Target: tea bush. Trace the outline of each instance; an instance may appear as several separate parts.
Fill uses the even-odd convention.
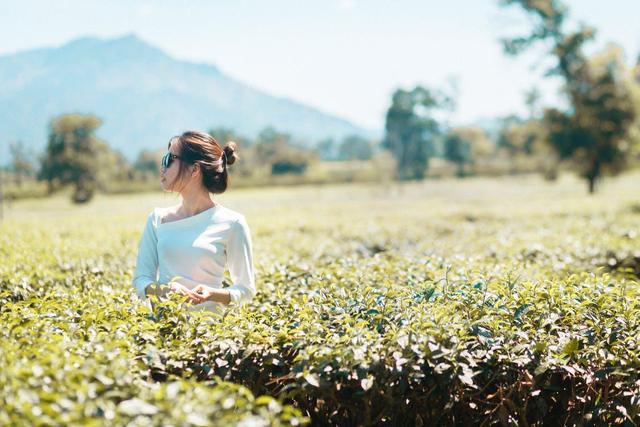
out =
[[[221,198],[222,203],[246,214],[253,234],[259,295],[244,307],[227,309],[220,315],[188,311],[177,295],[151,308],[136,298],[130,285],[139,236],[150,208],[177,202],[172,197],[155,195],[102,197],[89,206],[74,209],[59,201],[17,203],[0,229],[0,316],[2,323],[0,389],[0,423],[11,424],[22,418],[34,424],[228,424],[303,424],[310,420],[314,425],[629,424],[640,422],[640,288],[634,262],[639,253],[636,175],[611,182],[595,197],[584,196],[581,182],[564,177],[555,187],[533,178],[476,179],[465,182],[441,181],[378,187],[362,185],[236,190]]]

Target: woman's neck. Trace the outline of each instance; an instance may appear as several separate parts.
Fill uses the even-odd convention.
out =
[[[186,216],[191,216],[199,213],[216,205],[211,199],[208,192],[196,191],[191,192],[185,192],[182,196],[182,201],[181,206],[177,209],[180,213]]]

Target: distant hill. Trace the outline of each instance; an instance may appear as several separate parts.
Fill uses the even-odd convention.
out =
[[[376,134],[347,121],[286,98],[275,97],[250,87],[222,73],[214,65],[177,60],[131,34],[115,39],[81,38],[59,47],[32,50],[0,57],[0,164],[8,163],[8,141],[21,140],[30,149],[37,152],[45,147],[49,120],[56,115],[68,112],[92,113],[104,120],[98,134],[132,161],[142,148],[153,149],[164,147],[170,137],[187,129],[209,129],[216,126],[228,127],[252,138],[266,126],[271,125],[313,143],[325,137],[341,137],[348,134],[371,136]]]

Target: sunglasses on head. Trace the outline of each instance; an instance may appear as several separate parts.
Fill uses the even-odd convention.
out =
[[[179,159],[183,160],[183,158],[170,152],[168,152],[162,157],[161,161],[161,165],[165,168],[169,168],[175,159]]]

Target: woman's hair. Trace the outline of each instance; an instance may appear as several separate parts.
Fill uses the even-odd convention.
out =
[[[177,179],[183,180],[183,176],[185,167],[184,163],[191,164],[199,164],[202,174],[202,182],[209,192],[216,194],[222,193],[227,189],[229,181],[227,166],[236,162],[239,158],[236,153],[237,149],[236,143],[232,141],[227,142],[222,149],[214,137],[204,132],[196,131],[187,131],[180,135],[172,138],[169,142],[168,147],[170,147],[172,142],[177,146],[179,154],[181,158]]]

